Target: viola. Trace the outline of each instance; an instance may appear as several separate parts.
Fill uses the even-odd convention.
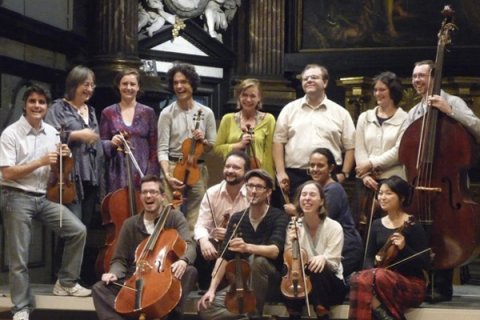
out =
[[[173,176],[177,179],[183,182],[184,185],[192,187],[196,182],[198,182],[201,176],[201,172],[200,168],[197,163],[199,158],[204,152],[204,148],[203,143],[199,142],[193,138],[188,138],[183,141],[181,151],[182,149],[182,157],[176,165],[173,172]],[[202,116],[202,112],[200,109],[194,117],[195,125],[195,130],[199,130],[200,123]]]
[[[389,267],[396,258],[400,249],[393,243],[393,233],[390,235],[385,243],[375,256],[375,266],[379,268],[385,268]],[[413,216],[410,216],[408,220],[404,222],[404,224],[400,227],[395,230],[394,233],[398,233],[403,234],[404,231],[415,223]]]
[[[74,160],[70,156],[62,155],[62,144],[66,144],[67,137],[64,125],[63,126],[59,129],[59,134],[61,143],[59,147],[59,154],[56,163],[51,165],[51,174],[47,186],[47,192],[46,197],[51,201],[63,204],[68,204],[74,202],[76,195],[76,189],[75,184],[71,179],[74,166]]]
[[[256,299],[254,294],[248,285],[248,280],[250,279],[251,269],[249,263],[245,260],[241,259],[239,253],[236,253],[234,259],[228,262],[225,268],[225,277],[230,285],[230,287],[225,297],[225,306],[228,311],[235,314],[241,314],[255,311],[256,305]]]
[[[101,208],[102,224],[106,230],[106,238],[104,247],[99,250],[95,264],[95,269],[98,277],[109,270],[110,262],[114,254],[121,228],[125,220],[143,210],[143,206],[140,200],[140,193],[136,191],[133,182],[132,163],[134,158],[127,140],[125,138],[126,134],[121,133],[123,141],[123,147],[116,150],[120,152],[125,152],[125,162],[127,177],[127,186],[119,189],[106,195],[102,201]],[[139,171],[140,176],[143,177],[141,170],[136,166]]]
[[[165,224],[172,209],[183,203],[181,199],[173,199],[171,203],[163,209],[161,215],[156,224],[153,233],[147,238],[142,241],[137,247],[135,255],[136,271],[124,284],[120,290],[115,300],[115,310],[120,314],[128,316],[137,316],[142,315],[149,319],[165,317],[177,305],[180,300],[182,291],[181,285],[181,281],[174,276],[171,270],[171,265],[181,256],[185,253],[187,244],[179,235],[175,229],[165,229]]]
[[[469,192],[468,181],[468,169],[474,162],[475,157],[473,137],[459,122],[441,112],[436,107],[427,106],[427,111],[424,116],[411,124],[404,133],[399,148],[399,161],[405,165],[407,173],[407,181],[415,187],[408,212],[416,216],[421,223],[431,225],[430,245],[434,254],[433,265],[435,269],[449,269],[463,264],[475,257],[480,245],[480,220],[478,219],[479,205],[473,201]],[[434,71],[429,88],[428,95],[440,94],[441,88],[444,53],[446,45],[451,43],[451,34],[456,28],[453,22],[453,10],[446,5],[442,12],[445,16],[438,34],[438,43]]]
[[[262,166],[260,160],[256,157],[253,136],[254,138],[254,133],[253,129],[250,124],[246,124],[246,128],[245,133],[249,134],[252,136],[252,140],[249,144],[247,150],[247,154],[249,155],[250,159],[250,168],[253,169],[258,169]]]
[[[293,240],[291,248],[284,251],[284,263],[287,268],[287,274],[282,278],[281,285],[281,291],[284,296],[291,299],[297,299],[306,298],[311,291],[312,287],[310,279],[305,273],[305,267],[308,260],[308,254],[302,247],[301,249],[298,239],[298,232],[296,224],[298,224],[294,221],[294,225],[296,236]]]

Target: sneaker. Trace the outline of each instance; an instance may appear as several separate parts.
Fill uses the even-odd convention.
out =
[[[82,297],[86,297],[91,295],[91,290],[83,287],[79,284],[75,284],[75,286],[71,287],[66,287],[61,285],[58,279],[53,289],[53,294],[59,296],[69,296]]]
[[[13,315],[13,320],[29,320],[29,311],[25,309],[24,309],[17,312]]]

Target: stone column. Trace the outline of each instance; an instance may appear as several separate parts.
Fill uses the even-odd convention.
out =
[[[263,89],[263,103],[265,108],[274,113],[278,113],[283,106],[296,98],[294,89],[290,87],[290,82],[284,79],[283,70],[283,64],[285,45],[285,0],[256,0],[254,1],[241,3],[249,8],[245,11],[248,23],[244,36],[246,47],[244,51],[247,57],[243,57],[244,64],[239,71],[239,77],[236,82],[249,77],[257,78],[261,81]],[[241,54],[238,58],[242,59]]]
[[[118,71],[126,67],[131,67],[138,68],[141,63],[138,54],[138,1],[134,0],[98,0],[94,11],[95,17],[95,24],[94,31],[95,41],[94,54],[91,62],[97,78],[97,86],[111,86],[111,82],[114,74]]]

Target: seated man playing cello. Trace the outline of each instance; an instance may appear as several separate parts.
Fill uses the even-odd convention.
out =
[[[159,286],[162,282],[161,277],[169,275],[181,281],[181,296],[178,303],[172,311],[166,310],[154,317],[160,318],[167,314],[169,319],[181,319],[183,314],[183,302],[195,285],[197,277],[197,271],[192,265],[196,257],[196,246],[190,234],[187,222],[183,214],[177,210],[170,210],[163,204],[164,194],[162,182],[156,175],[146,175],[141,182],[141,200],[145,210],[139,214],[128,218],[123,224],[116,249],[112,259],[109,272],[102,275],[101,281],[97,282],[92,289],[92,295],[97,315],[100,320],[126,319],[125,315],[121,315],[115,310],[136,309],[132,300],[131,306],[119,305],[126,302],[115,298],[121,295],[121,289],[148,292],[148,286]],[[152,261],[145,264],[147,268],[137,262],[142,261],[143,256],[138,256],[136,250],[145,238],[151,240],[157,234],[159,225],[158,220],[164,224],[156,243],[168,243],[163,247],[167,249],[173,247],[171,251],[163,254],[161,249],[158,255],[154,255]],[[164,265],[168,265],[168,261],[177,245],[170,245],[170,239],[166,239],[166,234],[171,235],[172,229],[177,231],[180,238],[177,242],[183,242],[184,253],[174,258],[170,268],[170,272],[156,272]],[[143,280],[143,287],[138,285],[134,288],[126,288],[130,285],[127,281],[130,277],[135,277],[139,280]],[[155,273],[159,276],[144,275],[143,279],[139,279],[140,273],[144,274],[149,271]],[[172,286],[165,294],[165,296],[176,295],[169,290],[179,289]],[[156,283],[148,283],[149,279],[154,279]],[[147,266],[156,266],[150,270]],[[143,252],[146,250],[137,250]]]
[[[282,256],[285,240],[285,232],[288,222],[288,217],[283,211],[269,206],[268,201],[272,191],[273,180],[267,172],[261,169],[248,171],[245,177],[247,192],[247,196],[250,201],[250,206],[246,209],[232,215],[229,222],[224,240],[219,252],[226,252],[217,259],[209,289],[197,304],[201,319],[232,319],[245,318],[247,312],[231,312],[232,308],[227,308],[228,300],[223,298],[232,292],[216,292],[218,287],[230,265],[242,259],[235,259],[236,255],[248,259],[251,264],[251,289],[255,298],[240,304],[239,310],[253,310],[248,313],[248,318],[261,319],[266,298],[272,293],[268,290],[274,288],[279,292],[280,278],[280,271],[282,267]],[[236,276],[228,277],[230,282],[237,282]],[[247,296],[247,289],[241,294]]]

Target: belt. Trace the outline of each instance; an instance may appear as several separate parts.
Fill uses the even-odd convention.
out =
[[[181,158],[175,157],[173,157],[169,156],[169,161],[177,162],[181,160]],[[201,164],[205,162],[205,160],[201,159],[197,159],[197,163]]]
[[[3,189],[10,190],[16,192],[20,192],[26,194],[30,196],[37,197],[41,197],[46,195],[45,193],[35,192],[23,190],[23,189],[10,186],[3,185],[1,186]]]

